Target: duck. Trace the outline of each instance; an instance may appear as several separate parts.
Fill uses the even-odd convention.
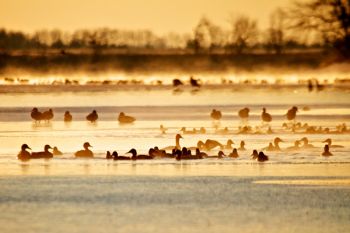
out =
[[[53,153],[52,153],[48,150],[53,148],[49,145],[45,145],[44,147],[44,151],[38,152],[32,152],[31,154],[31,158],[33,159],[48,158],[53,158]]]
[[[226,145],[225,144],[224,149],[228,149],[231,150],[232,149],[232,145],[235,143],[230,139],[228,139]]]
[[[186,127],[183,127],[179,130],[184,134],[196,134],[197,132],[197,130],[196,129],[190,130],[186,130]]]
[[[266,108],[261,109],[264,111],[262,112],[261,117],[262,121],[268,123],[272,121],[272,116],[268,113],[266,112]]]
[[[220,147],[222,150],[224,147],[224,145],[223,145],[219,142],[215,140],[207,139],[204,144],[203,141],[199,140],[197,143],[197,147],[200,149],[205,149],[203,150],[209,151],[217,147]]]
[[[89,158],[93,158],[94,156],[93,152],[88,148],[91,147],[92,147],[89,142],[86,142],[83,144],[84,150],[80,150],[75,153],[75,157],[82,157]]]
[[[287,111],[286,116],[289,121],[294,120],[295,120],[296,116],[297,111],[298,113],[298,108],[295,106],[292,107],[292,108]]]
[[[203,158],[207,158],[208,156],[208,154],[204,152],[202,152],[198,149],[200,148],[196,148],[196,156]]]
[[[198,80],[194,79],[192,75],[190,78],[190,83],[192,87],[196,88],[200,88],[201,85],[200,85]]]
[[[256,160],[258,158],[258,154],[257,150],[253,150],[252,154],[251,155],[251,159]]]
[[[161,149],[164,150],[166,150],[164,151],[169,150],[177,149],[180,150],[181,148],[180,143],[180,139],[184,138],[179,134],[176,134],[175,139],[175,146],[169,146]]]
[[[65,111],[64,116],[64,122],[71,122],[72,120],[72,116],[69,111]]]
[[[264,162],[269,160],[269,157],[266,155],[261,151],[260,151],[256,160],[259,162]]]
[[[298,140],[297,139],[294,143],[294,145],[285,149],[288,151],[295,151],[301,149],[300,144],[302,143]]]
[[[111,151],[107,151],[106,154],[106,159],[113,159],[113,157],[111,153],[109,152]]]
[[[166,134],[167,128],[165,128],[161,123],[160,128],[161,134]]]
[[[228,134],[229,132],[229,131],[228,127],[223,128],[225,129],[216,129],[215,132],[217,134]]]
[[[128,124],[133,123],[136,119],[134,117],[126,115],[124,112],[121,112],[118,117],[118,119],[119,123],[124,124]]]
[[[215,109],[213,109],[210,115],[210,117],[214,120],[220,120],[222,118],[222,114],[221,111],[219,111]]]
[[[278,137],[276,137],[273,142],[273,144],[271,143],[268,144],[270,145],[266,148],[264,148],[268,151],[281,151],[281,149],[279,145],[280,142],[283,142],[283,140]]]
[[[220,150],[217,155],[211,155],[205,158],[214,158],[221,159],[227,157],[222,150]]]
[[[238,112],[238,116],[243,120],[247,120],[249,117],[249,115],[250,109],[246,107],[244,108],[239,110]]]
[[[53,119],[54,115],[53,111],[54,110],[50,109],[47,111],[43,112],[41,117],[42,117],[43,120],[49,121]]]
[[[147,160],[155,158],[149,155],[138,155],[136,149],[132,148],[131,150],[126,153],[130,153],[132,154],[131,159],[134,160]]]
[[[236,148],[235,147],[229,155],[227,156],[233,158],[238,158],[239,156],[239,155]]]
[[[310,144],[309,145],[309,141],[307,137],[303,137],[303,138],[299,140],[302,141],[304,143],[301,148],[314,148],[314,145]]]
[[[114,161],[115,160],[131,160],[131,158],[127,156],[119,156],[117,152],[118,151],[113,151],[112,156]]]
[[[30,151],[29,153],[27,150],[27,149],[31,150],[31,149],[27,144],[23,144],[21,147],[21,151],[19,152],[17,156],[19,160],[25,161],[30,159],[31,157]]]
[[[35,108],[32,109],[31,114],[31,118],[36,122],[40,122],[42,119],[42,113],[38,110],[39,109],[35,107]]]
[[[239,146],[238,150],[243,151],[247,150],[246,149],[245,146],[245,142],[243,139],[240,143],[240,148]]]
[[[63,155],[63,153],[56,147],[58,146],[54,146],[53,149],[53,153],[52,151],[53,155]]]
[[[181,80],[177,79],[173,79],[173,86],[176,87],[183,85],[183,82]]]
[[[93,110],[91,113],[86,116],[86,120],[90,121],[92,123],[96,122],[98,118],[98,115],[96,110]]]
[[[330,152],[329,147],[329,146],[327,143],[324,147],[324,152],[323,150],[322,156],[332,156],[334,155]]]
[[[206,133],[206,129],[204,127],[200,127],[199,132],[201,134],[205,134]]]
[[[332,140],[333,139],[329,138],[324,141],[323,142],[323,143],[327,143],[330,149],[331,148],[344,148],[344,146],[340,145],[332,145]]]

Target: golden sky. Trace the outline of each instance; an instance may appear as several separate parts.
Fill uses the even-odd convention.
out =
[[[52,29],[56,28],[71,31],[75,29],[106,27],[124,29],[150,29],[159,34],[163,34],[169,32],[191,32],[201,16],[206,16],[214,22],[224,27],[228,27],[228,21],[230,14],[244,14],[256,18],[262,28],[266,27],[268,23],[269,15],[274,8],[281,6],[285,6],[289,4],[291,0],[0,0],[0,27],[29,32],[40,29]]]

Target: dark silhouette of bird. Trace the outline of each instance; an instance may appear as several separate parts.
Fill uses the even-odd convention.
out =
[[[63,155],[63,154],[56,146],[54,147],[53,148],[53,153],[52,151],[53,155],[62,155]]]
[[[240,110],[239,110],[238,114],[241,119],[243,120],[247,120],[249,117],[249,115],[250,109],[246,107],[244,108]]]
[[[200,88],[200,84],[199,84],[198,80],[194,79],[192,75],[190,78],[190,82],[191,86],[196,88]]]
[[[272,121],[272,116],[268,113],[266,112],[266,108],[263,108],[263,111],[261,115],[261,118],[263,122],[267,122],[268,123]]]
[[[328,143],[326,144],[330,147],[328,148],[344,148],[344,146],[340,145],[334,145],[332,144],[332,140],[333,139],[329,138],[324,141],[322,142],[324,143]]]
[[[297,111],[298,111],[298,108],[295,106],[292,107],[292,108],[287,111],[286,115],[287,119],[291,121],[291,120],[295,120]]]
[[[65,111],[64,116],[64,122],[71,122],[72,120],[72,116],[69,111]]]
[[[31,155],[31,159],[49,158],[53,158],[53,154],[48,150],[53,148],[49,145],[45,145],[44,147],[44,151],[38,152],[32,152]]]
[[[235,147],[229,155],[227,156],[233,158],[238,158],[239,156],[239,155],[236,148]]]
[[[173,79],[173,86],[175,87],[177,87],[184,84],[183,83],[181,80],[177,79]]]
[[[42,113],[42,120],[48,121],[52,120],[54,116],[53,111],[54,110],[50,109],[49,110]]]
[[[25,161],[30,159],[31,157],[30,151],[29,153],[26,149],[30,149],[31,151],[31,149],[27,144],[23,144],[21,147],[21,151],[19,152],[17,156],[19,160]]]
[[[131,150],[126,153],[130,153],[132,154],[131,159],[134,160],[146,160],[153,159],[153,157],[149,155],[138,155],[136,149],[132,148]]]
[[[213,109],[210,115],[213,120],[220,120],[222,118],[222,114],[221,111],[214,109]]]
[[[243,139],[240,143],[240,146],[238,150],[243,151],[247,150],[246,149],[245,146],[245,142]]]
[[[258,154],[257,150],[253,150],[253,153],[251,155],[251,159],[257,160],[256,159],[258,158]]]
[[[113,151],[112,156],[114,160],[131,160],[131,158],[127,156],[119,156],[117,152],[118,151]]]
[[[324,147],[324,152],[323,150],[322,156],[331,156],[334,155],[330,152],[329,148],[329,146],[327,143]]]
[[[83,144],[84,150],[80,150],[75,153],[75,157],[81,157],[90,158],[94,157],[94,156],[93,152],[89,149],[89,147],[93,147],[88,143],[90,142],[86,142]]]
[[[106,154],[106,159],[113,159],[113,157],[111,153],[109,152],[111,151],[107,151]]]
[[[119,124],[120,123],[124,124],[133,123],[136,119],[134,117],[126,115],[124,112],[121,112],[118,117]]]
[[[98,118],[98,114],[97,114],[96,110],[93,110],[90,114],[86,116],[86,119],[92,123],[96,122]]]
[[[259,153],[257,159],[258,162],[264,162],[270,159],[269,158],[267,155],[265,155],[262,151],[260,152]]]
[[[32,109],[31,113],[31,117],[35,122],[39,121],[39,123],[42,119],[42,113],[38,110],[39,109],[35,107],[35,108]]]

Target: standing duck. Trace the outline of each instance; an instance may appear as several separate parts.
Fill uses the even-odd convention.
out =
[[[266,108],[263,108],[263,113],[262,111],[261,117],[262,121],[268,123],[272,121],[272,116],[268,113],[266,112]]]
[[[83,144],[84,150],[80,150],[75,153],[75,157],[82,157],[89,158],[93,158],[94,156],[93,152],[89,149],[89,147],[93,147],[88,143],[90,142],[86,142]]]
[[[69,111],[65,111],[64,116],[64,122],[71,122],[72,120],[72,116]]]
[[[39,122],[38,121],[40,122],[42,119],[42,113],[38,110],[39,109],[35,107],[35,108],[32,109],[31,113],[31,117],[35,122]]]
[[[333,139],[329,138],[324,141],[323,142],[323,143],[327,143],[327,144],[329,148],[344,148],[344,146],[340,145],[332,145],[332,140]]]
[[[31,158],[33,159],[48,158],[53,158],[53,153],[52,153],[48,150],[53,148],[49,145],[45,145],[44,147],[44,151],[38,152],[32,152],[31,154]]]
[[[126,115],[124,112],[121,112],[118,117],[118,119],[119,123],[124,124],[128,124],[133,123],[136,119],[134,117]]]
[[[92,123],[96,122],[98,118],[98,114],[97,114],[96,110],[93,110],[91,113],[86,116],[86,120],[90,121]]]
[[[29,160],[31,158],[31,154],[27,151],[25,150],[27,149],[31,150],[31,149],[27,144],[23,144],[21,147],[21,151],[19,152],[17,156],[19,160],[24,160],[22,161]]]
[[[297,111],[298,111],[298,108],[295,106],[292,107],[292,108],[287,111],[286,116],[289,121],[294,120],[295,120]]]
[[[246,107],[244,108],[240,110],[239,110],[238,114],[242,121],[247,121],[249,117],[249,115],[250,109]]]
[[[42,113],[42,119],[47,121],[47,122],[53,119],[54,116],[53,111],[54,110],[50,109],[49,110]]]

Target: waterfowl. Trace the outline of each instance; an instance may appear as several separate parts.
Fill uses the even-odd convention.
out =
[[[93,147],[88,143],[90,142],[86,142],[83,144],[84,150],[77,151],[75,154],[75,157],[83,157],[90,158],[94,157],[94,156],[93,152],[89,149],[89,147]]]
[[[177,79],[173,79],[173,86],[175,87],[177,87],[184,84],[183,83],[181,80]]]
[[[261,117],[262,121],[268,123],[272,121],[272,116],[268,113],[266,112],[266,108],[263,108],[263,113],[262,111]]]
[[[199,132],[201,134],[205,134],[206,133],[206,129],[204,127],[200,127]]]
[[[148,155],[138,155],[136,149],[132,148],[131,150],[126,153],[130,153],[132,154],[131,159],[134,160],[146,160],[153,159],[153,157]]]
[[[226,145],[225,144],[224,149],[232,149],[232,145],[235,143],[230,139],[228,139]]]
[[[286,116],[289,121],[294,120],[295,120],[297,111],[298,111],[298,108],[295,106],[292,107],[292,108],[287,111]]]
[[[161,123],[160,128],[161,134],[166,134],[166,130],[167,130]]]
[[[221,159],[225,157],[227,157],[224,153],[224,152],[220,150],[218,153],[218,155],[213,155],[215,156],[210,155],[212,156],[208,156],[205,158],[214,158]]]
[[[197,132],[197,130],[196,129],[190,130],[186,130],[186,127],[183,127],[179,130],[184,134],[196,134]]]
[[[210,117],[214,120],[220,120],[222,118],[222,114],[221,111],[219,111],[215,109],[213,109],[210,115]]]
[[[332,140],[333,139],[329,138],[324,141],[322,142],[324,143],[328,143],[326,144],[330,147],[328,148],[344,148],[344,146],[340,145],[332,145]]]
[[[247,120],[249,117],[249,115],[250,109],[246,107],[244,108],[240,110],[239,110],[238,114],[241,119],[243,120]]]
[[[329,146],[327,143],[324,147],[324,152],[323,150],[322,156],[332,156],[333,155],[329,150]]]
[[[314,145],[310,144],[309,143],[308,138],[307,137],[303,137],[303,138],[299,140],[301,141],[305,144],[302,145],[302,148],[314,148]]]
[[[31,149],[27,144],[23,144],[21,147],[21,151],[19,152],[17,156],[18,158],[19,159],[25,161],[25,160],[29,160],[31,158],[31,154],[25,149],[30,149],[31,151]]]
[[[119,156],[117,152],[118,151],[113,151],[112,156],[114,161],[115,160],[131,160],[131,158],[127,156]]]
[[[64,122],[71,122],[72,120],[72,116],[69,111],[65,111],[64,116]]]
[[[37,109],[39,108],[33,108],[31,112],[31,117],[35,122],[39,121],[39,123],[42,119],[42,113]]]
[[[121,112],[118,117],[119,124],[120,123],[124,124],[133,123],[136,119],[134,117],[125,115],[125,113],[123,112]]]
[[[50,145],[45,145],[44,147],[44,151],[38,152],[32,152],[31,155],[31,159],[49,158],[53,158],[53,154],[48,150],[51,149],[52,149]]]
[[[229,131],[228,127],[223,128],[225,129],[216,129],[215,132],[217,134],[228,134],[229,132]]]
[[[56,146],[54,147],[53,148],[53,153],[52,151],[53,155],[62,155],[63,153],[59,150],[58,149]]]
[[[264,162],[268,160],[269,159],[267,155],[265,155],[261,150],[261,153],[260,151],[256,160],[259,162]]]
[[[247,150],[246,149],[245,146],[245,141],[242,140],[240,143],[240,148],[239,146],[238,150],[243,151]]]
[[[235,147],[229,155],[227,156],[233,158],[238,158],[239,156],[239,155],[236,148]]]
[[[93,110],[91,113],[86,116],[86,119],[92,123],[96,122],[98,118],[98,114],[97,114],[96,110]]]
[[[281,142],[283,142],[283,140],[278,137],[276,137],[273,142],[273,144],[271,143],[269,143],[269,146],[265,149],[268,151],[281,151],[279,144]]]
[[[54,116],[53,111],[54,110],[50,109],[47,111],[43,112],[41,118],[42,116],[42,120],[51,121],[49,120],[53,119]]]
[[[215,148],[216,147],[220,147],[222,149],[225,147],[219,142],[215,140],[207,139],[204,144],[203,141],[199,140],[197,143],[197,147],[200,149],[205,149],[203,150],[209,151]]]
[[[200,84],[199,84],[198,80],[194,79],[192,75],[190,78],[190,82],[191,86],[196,88],[200,88]]]
[[[290,147],[286,148],[286,150],[291,151],[293,151],[301,149],[300,144],[301,144],[299,140],[296,140],[294,143],[294,145]]]
[[[107,151],[106,154],[106,159],[112,159],[113,157],[110,152],[111,151]]]
[[[164,150],[171,150],[176,149],[180,150],[181,148],[180,143],[180,139],[183,138],[180,134],[176,134],[175,139],[175,146],[169,146],[161,149]]]
[[[257,150],[253,150],[253,153],[251,155],[251,159],[257,160],[256,159],[258,158],[258,154]]]
[[[208,154],[204,152],[201,152],[198,147],[196,150],[196,156],[203,158],[207,158],[208,156]]]

